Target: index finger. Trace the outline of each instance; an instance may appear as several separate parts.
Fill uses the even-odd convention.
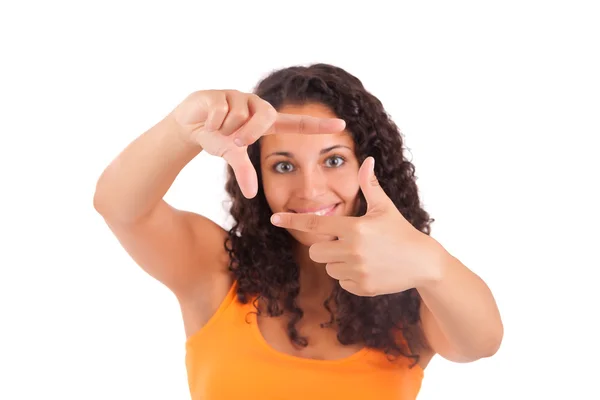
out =
[[[331,118],[315,117],[307,115],[302,115],[282,113],[278,113],[275,122],[265,134],[288,134],[292,133],[311,134],[320,134],[335,133],[343,131],[346,125],[344,120],[337,118]]]
[[[341,237],[351,231],[350,226],[350,218],[339,216],[320,216],[315,214],[285,213],[277,213],[272,216],[271,220],[273,224],[279,227],[297,230],[300,231]]]
[[[252,116],[248,122],[238,130],[232,139],[238,147],[248,146],[256,141],[262,136],[282,133],[285,134],[293,133],[316,134],[336,133],[344,130],[346,125],[344,120],[337,118],[321,118],[304,115],[300,115],[281,113],[277,112],[269,103],[256,96],[251,96],[248,101],[248,106]]]

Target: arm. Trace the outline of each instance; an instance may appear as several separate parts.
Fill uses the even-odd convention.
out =
[[[195,302],[205,303],[205,293],[216,293],[218,299],[229,290],[231,275],[228,269],[229,256],[223,245],[228,233],[215,223],[200,215],[175,209],[164,201],[163,197],[182,169],[201,151],[224,159],[233,169],[242,193],[249,198],[255,195],[258,188],[257,174],[248,156],[246,146],[236,145],[236,138],[247,144],[255,143],[261,136],[271,134],[328,134],[344,130],[344,122],[336,118],[323,118],[279,113],[267,102],[255,95],[232,90],[205,90],[192,93],[161,121],[137,138],[118,155],[104,171],[97,182],[93,205],[131,257],[149,274],[170,288],[180,300],[187,298]],[[217,278],[221,283],[215,291]]]
[[[123,248],[144,271],[167,287],[180,299],[190,297],[222,275],[221,271],[225,269],[223,243],[225,234],[222,228],[209,219],[194,213],[177,209],[166,203],[163,197],[183,168],[203,150],[201,146],[183,138],[179,126],[171,113],[130,143],[103,171],[97,182],[93,205]],[[226,280],[222,286],[227,287]]]
[[[111,162],[101,175],[96,185],[94,200],[95,209],[104,216],[121,223],[130,223],[141,219],[154,209],[162,199],[182,169],[195,157],[202,151],[202,147],[185,141],[179,131],[180,130],[171,113],[132,142]]]
[[[332,216],[318,216],[313,214],[279,213],[274,215],[273,223],[279,227],[335,236],[339,239],[315,244],[310,247],[310,258],[316,262],[327,264],[327,273],[338,281],[345,290],[359,296],[374,296],[392,293],[399,293],[415,287],[422,297],[421,321],[427,342],[433,351],[450,360],[461,362],[471,361],[494,354],[499,347],[503,334],[503,328],[498,309],[488,287],[482,280],[451,255],[433,238],[414,228],[404,217],[380,186],[373,172],[374,160],[368,157],[359,168],[359,184],[367,202],[367,211],[362,217]]]
[[[431,238],[431,252],[434,256],[431,264],[431,278],[416,288],[422,297],[421,318],[424,333],[432,350],[448,360],[458,362],[469,362],[494,355],[499,348],[503,337],[503,326],[498,308],[490,290],[484,281],[443,248],[438,242]]]

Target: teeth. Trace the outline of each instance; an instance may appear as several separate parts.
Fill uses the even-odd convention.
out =
[[[319,216],[323,216],[332,210],[335,206],[332,206],[325,209],[319,210],[320,211],[305,213],[308,214],[314,214]]]

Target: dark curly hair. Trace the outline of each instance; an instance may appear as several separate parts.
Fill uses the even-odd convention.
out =
[[[279,110],[283,105],[300,105],[308,103],[318,103],[328,106],[338,117],[343,119],[356,144],[356,156],[361,164],[369,155],[375,158],[375,172],[381,186],[405,218],[418,230],[430,235],[430,223],[434,221],[420,205],[414,165],[403,155],[403,141],[400,131],[386,112],[381,102],[365,89],[361,81],[350,73],[336,66],[321,63],[308,66],[294,66],[274,71],[260,81],[253,92]],[[267,315],[274,316],[289,313],[288,334],[293,344],[306,347],[308,339],[300,335],[295,325],[303,316],[303,310],[295,303],[299,292],[299,267],[292,254],[293,238],[289,233],[273,226],[270,222],[271,210],[262,191],[260,161],[260,146],[258,141],[248,147],[248,153],[259,179],[258,194],[251,200],[242,195],[231,166],[227,166],[228,177],[226,189],[231,199],[230,213],[235,222],[229,233],[225,245],[230,257],[229,268],[237,281],[237,295],[240,302],[247,303],[252,297],[256,306],[259,299],[265,300]],[[415,288],[400,293],[368,297],[357,296],[346,291],[338,284],[324,304],[332,319],[321,326],[336,326],[338,342],[346,345],[359,343],[382,351],[392,358],[398,355],[413,358],[417,363],[419,355],[415,352],[427,345],[420,326],[420,297]],[[366,201],[359,191],[359,215],[366,213]],[[332,300],[335,305],[335,313],[330,306]]]

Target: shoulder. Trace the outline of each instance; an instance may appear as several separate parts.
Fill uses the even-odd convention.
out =
[[[204,326],[227,300],[232,291],[235,281],[233,274],[229,269],[231,259],[225,243],[228,239],[228,232],[216,223],[208,225],[201,222],[191,227],[199,232],[197,236],[211,243],[203,243],[204,248],[208,245],[212,250],[204,255],[202,264],[197,268],[205,268],[209,274],[203,274],[202,279],[198,279],[194,284],[189,286],[191,290],[176,295],[181,309],[186,335],[190,336]],[[209,228],[211,232],[201,231]]]

